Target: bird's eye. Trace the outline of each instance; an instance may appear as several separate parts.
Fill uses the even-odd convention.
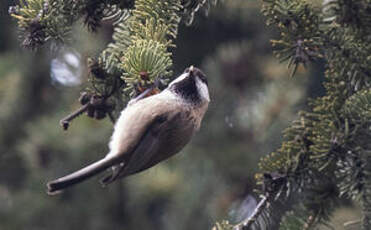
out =
[[[201,81],[207,85],[208,85],[208,81],[205,75],[201,73],[198,75],[198,76]]]
[[[205,75],[201,70],[197,68],[192,66],[193,67],[190,67],[186,68],[184,71],[184,73],[189,73],[191,70],[191,68],[192,68],[192,76],[193,75],[198,77],[201,81],[207,85],[208,85],[208,83],[207,79]]]

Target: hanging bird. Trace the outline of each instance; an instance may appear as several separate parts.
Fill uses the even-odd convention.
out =
[[[181,75],[171,82],[165,90],[158,94],[141,99],[135,99],[128,103],[128,106],[122,111],[120,116],[115,125],[114,130],[109,146],[110,151],[104,158],[73,173],[63,177],[47,183],[48,194],[55,194],[66,188],[81,182],[110,168],[112,169],[110,174],[101,180],[102,184],[106,185],[118,179],[140,172],[153,166],[179,152],[190,140],[193,135],[200,127],[204,115],[207,110],[210,100],[207,80],[205,74],[199,69],[192,66],[184,71]]]

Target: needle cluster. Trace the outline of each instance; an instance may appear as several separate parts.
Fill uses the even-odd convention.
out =
[[[342,0],[330,0],[317,4],[312,1],[290,0],[264,0],[263,13],[267,18],[267,24],[275,26],[278,30],[280,35],[278,39],[272,41],[274,52],[281,61],[287,61],[293,76],[300,64],[305,66],[317,60],[325,63],[325,81],[324,85],[326,92],[324,96],[309,100],[308,110],[298,112],[298,118],[284,132],[285,139],[279,149],[261,159],[259,166],[262,171],[255,176],[261,188],[258,192],[263,197],[266,204],[251,217],[237,225],[218,224],[216,229],[273,229],[278,224],[280,229],[313,229],[320,224],[328,224],[331,215],[342,199],[348,199],[358,203],[362,208],[363,216],[358,228],[371,229],[371,144],[371,48],[370,44],[371,34],[371,5],[369,0],[352,1]],[[286,209],[282,209],[282,203]]]

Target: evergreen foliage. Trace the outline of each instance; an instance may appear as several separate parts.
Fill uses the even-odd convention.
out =
[[[55,44],[66,42],[72,27],[78,20],[82,20],[90,31],[96,31],[102,20],[111,20],[115,26],[113,37],[113,42],[109,44],[99,57],[89,58],[90,78],[91,86],[83,94],[85,98],[81,103],[83,107],[60,122],[66,130],[70,121],[86,110],[89,116],[98,119],[105,118],[107,113],[113,121],[114,119],[113,111],[116,104],[120,105],[135,95],[154,84],[155,80],[162,79],[165,84],[172,74],[172,68],[171,48],[175,47],[173,41],[177,36],[178,26],[183,16],[187,24],[192,23],[194,15],[200,8],[209,8],[211,4],[216,4],[216,1],[206,0],[174,0],[168,1],[146,0],[127,0],[123,1],[111,0],[100,1],[48,0],[21,0],[20,4],[9,9],[10,14],[18,20],[18,26],[21,30],[23,39],[23,46],[34,49],[50,40]],[[119,112],[122,108],[118,105],[115,112]]]
[[[275,26],[281,36],[272,42],[275,55],[282,61],[286,61],[294,76],[300,65],[308,66],[315,61],[325,62],[326,92],[324,96],[310,100],[306,110],[299,112],[298,117],[284,133],[285,139],[280,148],[263,158],[259,164],[260,172],[255,176],[261,188],[258,192],[261,200],[252,216],[236,225],[224,221],[215,225],[215,230],[240,229],[288,229],[314,229],[320,224],[327,224],[331,215],[338,206],[341,199],[347,198],[359,203],[362,207],[363,217],[361,223],[363,229],[371,229],[371,105],[371,0],[352,1],[348,0],[303,1],[299,0],[263,0],[264,4],[262,11],[267,18],[267,24]],[[172,55],[180,21],[183,20],[188,24],[192,23],[195,14],[202,6],[206,9],[215,2],[204,0],[179,0],[161,1],[151,0],[119,1],[29,0],[21,0],[19,5],[9,9],[13,17],[17,19],[20,28],[24,46],[35,49],[49,41],[57,43],[67,42],[72,25],[81,19],[90,31],[96,31],[102,20],[112,20],[114,25],[113,40],[99,56],[89,59],[90,80],[91,85],[81,97],[80,102],[84,107],[79,112],[87,111],[89,116],[101,119],[107,114],[114,119],[112,112],[120,110],[116,105],[129,100],[133,96],[159,79],[166,81],[172,76]]]
[[[308,110],[299,112],[299,118],[284,132],[285,140],[279,149],[262,159],[259,166],[263,173],[256,176],[263,188],[260,192],[267,201],[265,208],[255,216],[255,222],[248,228],[247,221],[235,226],[236,229],[271,229],[271,217],[278,214],[274,207],[275,203],[287,202],[291,203],[293,212],[289,212],[286,217],[279,220],[282,229],[314,229],[319,223],[326,223],[342,196],[359,202],[363,209],[362,229],[370,229],[370,189],[369,184],[371,147],[370,142],[371,133],[370,98],[371,61],[370,30],[371,3],[366,0],[357,1],[337,0],[324,1],[322,6],[308,1],[264,0],[263,12],[267,17],[267,25],[275,25],[280,33],[280,39],[271,41],[276,55],[283,61],[288,60],[289,67],[293,66],[293,75],[299,64],[306,64],[321,57],[326,63],[325,77],[326,95],[310,101]]]
[[[221,2],[211,10],[209,17],[200,17],[199,12],[193,25],[189,27],[181,23],[175,49],[171,49],[172,54],[174,76],[182,72],[185,66],[193,65],[201,67],[209,78],[212,103],[199,133],[181,154],[143,173],[120,181],[106,188],[101,188],[96,178],[69,190],[57,197],[48,197],[45,193],[45,183],[49,180],[74,170],[106,154],[112,127],[108,120],[96,121],[82,115],[67,134],[57,126],[58,120],[69,110],[80,107],[76,100],[86,78],[85,57],[94,55],[111,41],[112,29],[110,22],[104,22],[95,34],[80,26],[80,21],[73,26],[71,36],[73,43],[67,43],[56,57],[50,55],[50,50],[45,52],[20,50],[17,38],[15,20],[8,16],[1,15],[0,91],[2,96],[1,125],[0,139],[1,143],[0,180],[0,199],[2,204],[0,209],[1,229],[20,229],[31,228],[54,229],[160,229],[167,230],[209,229],[215,220],[224,216],[231,200],[242,193],[245,187],[254,184],[252,177],[257,167],[256,162],[260,155],[273,149],[280,141],[280,131],[293,119],[295,108],[289,106],[301,104],[306,94],[307,84],[301,84],[309,78],[287,79],[285,67],[272,58],[268,40],[271,34],[267,27],[261,26],[263,21],[256,1],[233,0]],[[83,75],[75,74],[70,77],[81,82],[74,85],[67,84],[54,77],[54,60],[65,61],[64,56],[73,54],[80,61],[77,69]],[[224,58],[224,63],[210,61],[205,67],[203,60],[214,60],[214,52],[231,43],[237,45],[228,51],[231,58]],[[244,79],[245,90],[239,85],[229,81],[231,76],[243,77],[245,72],[254,80]],[[246,123],[244,108],[257,107],[253,114],[257,122]],[[240,40],[247,41],[249,46],[235,59],[233,50],[241,50]],[[0,2],[6,10],[13,0]],[[249,127],[261,132],[252,137]],[[271,63],[268,68],[262,68],[264,63]],[[263,130],[259,124],[265,126],[269,131]],[[251,71],[256,71],[264,73],[257,75]],[[303,71],[299,69],[298,74],[303,75]],[[226,55],[221,52],[220,57]]]

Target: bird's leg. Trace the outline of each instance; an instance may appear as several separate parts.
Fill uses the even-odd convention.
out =
[[[117,165],[111,167],[112,171],[112,173],[104,177],[100,180],[100,183],[104,186],[105,186],[111,183],[117,179],[123,171],[124,169],[124,163],[119,163],[121,164]]]
[[[128,104],[129,105],[131,105],[144,98],[153,92],[154,90],[160,86],[161,82],[161,80],[159,79],[155,79],[154,83],[148,88],[142,92],[137,96],[129,101]]]
[[[145,90],[136,97],[132,99],[128,102],[128,105],[131,105],[144,98],[145,97],[151,92],[152,88],[149,88]]]

